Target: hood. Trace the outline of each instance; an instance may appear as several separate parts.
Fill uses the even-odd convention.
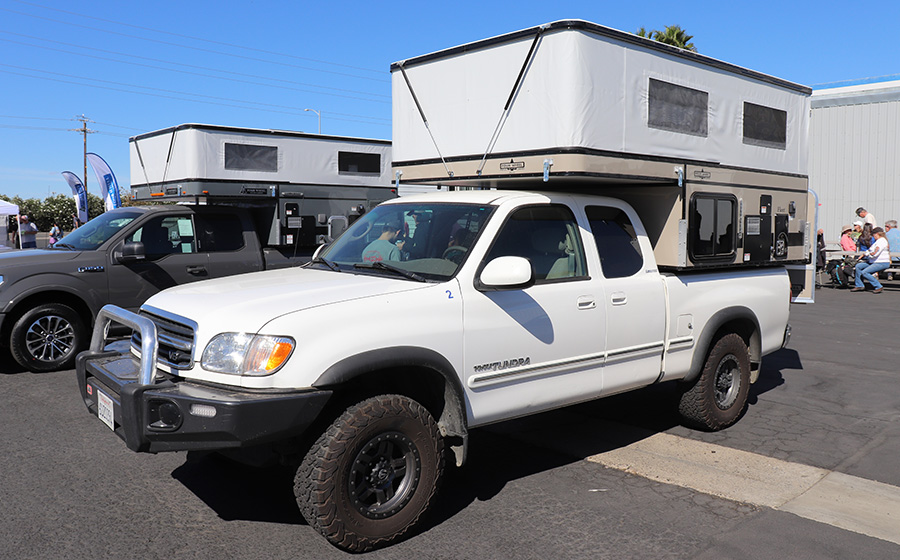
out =
[[[170,288],[150,297],[141,308],[156,308],[196,322],[207,337],[222,332],[258,332],[270,321],[283,315],[323,305],[423,288],[432,285],[389,277],[311,269],[288,268],[202,281]]]
[[[60,268],[56,264],[77,259],[84,252],[80,251],[54,250],[50,249],[24,249],[26,250],[5,251],[0,254],[0,274],[19,277],[46,272],[59,272]]]

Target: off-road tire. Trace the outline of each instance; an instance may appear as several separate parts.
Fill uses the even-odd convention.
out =
[[[681,396],[679,404],[679,412],[685,425],[692,428],[708,431],[718,431],[731,425],[739,419],[746,409],[750,383],[750,365],[749,350],[745,342],[739,335],[732,333],[722,337],[714,344],[707,357],[700,375],[691,386],[685,389]]]
[[[337,547],[354,552],[363,552],[391,544],[401,539],[419,522],[434,500],[442,477],[444,465],[444,444],[432,415],[420,403],[401,395],[380,395],[366,400],[348,408],[324,433],[310,449],[296,472],[294,490],[301,513],[308,523]]]
[[[10,352],[18,364],[32,372],[46,372],[73,368],[78,353],[87,348],[89,340],[89,333],[81,317],[70,307],[55,303],[38,306],[22,315],[12,326],[10,341]]]

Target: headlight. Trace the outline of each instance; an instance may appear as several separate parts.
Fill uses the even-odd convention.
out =
[[[263,376],[274,373],[285,363],[292,353],[295,343],[293,338],[239,333],[222,333],[215,336],[204,349],[201,360],[201,365],[206,370],[235,375]]]

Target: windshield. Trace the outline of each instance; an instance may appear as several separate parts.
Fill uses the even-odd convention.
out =
[[[414,203],[379,205],[358,220],[321,254],[321,258],[344,269],[370,269],[380,274],[388,274],[439,281],[448,279],[455,274],[493,210],[493,206],[469,204]]]
[[[53,249],[68,250],[95,250],[128,224],[141,215],[139,211],[113,211],[104,213],[71,232],[53,245]]]

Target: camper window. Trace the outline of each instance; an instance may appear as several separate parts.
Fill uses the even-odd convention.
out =
[[[278,148],[274,146],[265,146],[245,144],[224,143],[224,168],[230,170],[260,171],[267,172],[278,172]]]
[[[697,261],[733,259],[736,245],[735,241],[736,203],[735,197],[730,195],[717,195],[704,193],[693,195],[691,203],[690,241],[689,246],[692,260]]]
[[[691,135],[704,137],[708,137],[708,93],[703,91],[681,86],[650,78],[648,90],[648,127],[655,128]]]
[[[786,150],[786,143],[787,112],[747,102],[744,102],[743,115],[743,140],[745,144]]]
[[[338,151],[338,165],[340,174],[381,174],[381,162],[379,153],[362,153]]]

